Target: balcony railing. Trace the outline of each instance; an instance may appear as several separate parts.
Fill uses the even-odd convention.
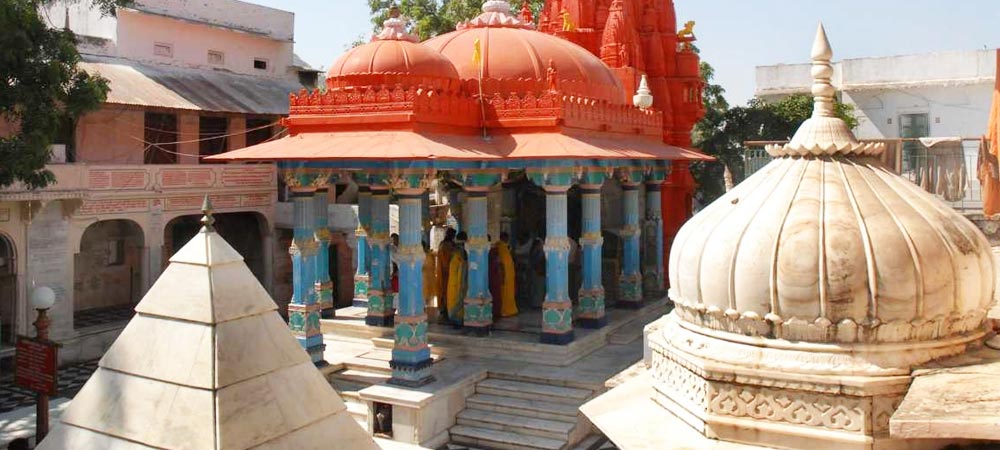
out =
[[[865,142],[881,142],[886,144],[887,148],[883,156],[883,163],[890,169],[938,197],[956,210],[964,212],[973,212],[982,208],[982,191],[978,176],[978,164],[979,138],[962,138],[960,151],[938,153],[929,151],[916,139],[895,139],[861,140]],[[782,145],[788,141],[751,141],[744,143],[743,161],[744,165],[744,176],[748,177],[770,162],[772,158],[763,148],[768,145]]]

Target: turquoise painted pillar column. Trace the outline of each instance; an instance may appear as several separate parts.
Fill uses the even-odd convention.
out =
[[[584,183],[580,185],[581,192],[582,222],[580,243],[582,254],[582,285],[579,292],[579,299],[577,317],[578,324],[584,328],[597,329],[606,325],[607,321],[605,310],[605,293],[602,282],[602,255],[603,241],[601,223],[601,185],[604,180],[604,173],[586,173]]]
[[[311,184],[315,178],[296,173],[288,178],[293,205],[294,224],[293,239],[289,251],[292,261],[293,283],[293,295],[288,308],[289,326],[293,334],[317,366],[326,365],[322,355],[325,348],[320,328],[320,307],[316,293],[316,261],[318,246],[315,234],[315,209],[314,200],[316,187]]]
[[[528,175],[535,184],[544,188],[546,195],[546,237],[544,245],[546,260],[546,293],[542,307],[542,328],[541,343],[565,345],[574,341],[573,320],[573,308],[569,293],[568,273],[570,244],[567,234],[567,192],[572,185],[575,178],[575,168],[540,168],[528,170]]]
[[[356,181],[358,185],[358,226],[355,232],[356,240],[356,269],[354,277],[354,289],[353,306],[360,307],[367,307],[370,282],[369,274],[370,250],[368,239],[368,232],[371,226],[371,193],[369,185],[361,183],[357,177]]]
[[[329,185],[317,187],[314,198],[315,216],[315,236],[318,245],[316,261],[316,278],[315,285],[317,300],[320,305],[322,318],[333,318],[335,314],[333,295],[333,285],[329,271],[329,249],[331,237],[329,226]]]
[[[646,221],[648,225],[646,229],[652,231],[652,236],[646,237],[650,244],[647,249],[648,266],[644,272],[644,290],[649,297],[657,299],[664,294],[664,268],[663,247],[664,243],[661,192],[663,180],[655,176],[649,176],[645,184],[646,190]]]
[[[567,233],[567,193],[569,186],[545,186],[546,198],[546,237],[544,247],[546,258],[546,294],[543,304],[543,332],[541,338],[542,343],[565,345],[575,340],[572,326],[573,316],[572,305],[568,290],[568,272],[570,245]]]
[[[389,197],[390,191],[388,185],[380,185],[372,184],[371,189],[371,231],[368,236],[371,251],[370,284],[368,295],[368,310],[366,318],[366,324],[374,326],[384,326],[388,327],[393,325],[393,304],[390,296],[389,273],[391,266],[389,251]]]
[[[465,214],[466,230],[468,237],[466,248],[468,255],[467,277],[468,283],[468,290],[464,303],[463,327],[474,335],[483,336],[487,335],[493,323],[492,297],[489,291],[489,271],[488,256],[490,245],[487,236],[487,223],[488,205],[487,190],[480,188],[472,188],[466,187],[466,202],[463,208]]]
[[[625,308],[637,308],[641,306],[643,297],[642,290],[642,277],[640,265],[640,246],[641,230],[639,224],[638,192],[639,184],[630,180],[622,182],[623,194],[623,208],[624,222],[622,231],[623,247],[623,269],[620,279],[620,297],[618,305]]]
[[[422,245],[423,224],[422,197],[427,197],[426,191],[423,187],[396,189],[399,205],[399,228],[400,242],[396,258],[399,271],[399,308],[396,312],[395,322],[394,345],[390,362],[392,372],[390,383],[411,387],[418,387],[434,380],[431,371],[432,361],[427,339],[427,325],[423,299],[423,282],[422,271],[425,255]]]

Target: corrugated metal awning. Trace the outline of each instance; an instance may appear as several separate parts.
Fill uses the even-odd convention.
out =
[[[100,75],[110,81],[111,90],[105,103],[204,111],[275,115],[287,115],[289,108],[288,94],[299,90],[303,87],[297,82],[248,76],[221,71],[213,71],[164,66],[148,65],[117,58],[84,55],[80,67],[87,72]]]

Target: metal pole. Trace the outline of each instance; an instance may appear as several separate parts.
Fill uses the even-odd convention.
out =
[[[36,446],[44,439],[49,430],[49,399],[48,394],[40,392],[36,394]],[[49,338],[49,332],[50,320],[47,314],[48,309],[37,309],[38,316],[34,325],[36,329],[36,338],[46,342]]]

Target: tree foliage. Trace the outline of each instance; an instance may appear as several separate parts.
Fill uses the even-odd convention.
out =
[[[0,122],[12,131],[0,136],[0,188],[19,182],[32,189],[43,187],[54,181],[54,176],[44,168],[50,156],[49,147],[60,134],[72,129],[81,115],[98,107],[105,99],[109,88],[106,80],[80,70],[76,65],[80,61],[75,35],[69,30],[49,28],[43,19],[41,9],[51,4],[54,0],[5,0],[0,3],[0,57],[0,82],[4,87],[0,92]],[[132,0],[90,0],[92,6],[105,14],[113,14],[116,7],[130,4]]]
[[[378,31],[388,16],[390,7],[394,5],[399,7],[401,15],[407,18],[410,22],[411,31],[420,36],[422,40],[452,31],[458,23],[475,17],[480,14],[483,0],[399,0],[368,0],[371,12],[373,30]],[[528,0],[536,16],[544,4],[544,0]],[[520,11],[523,0],[509,0],[513,8],[513,12]]]
[[[805,94],[794,94],[772,104],[759,99],[751,99],[746,106],[730,107],[724,97],[724,89],[713,82],[715,70],[707,63],[701,62],[701,75],[706,84],[702,98],[706,109],[705,117],[694,127],[694,146],[706,153],[717,158],[717,162],[694,164],[691,169],[698,186],[696,197],[698,204],[705,205],[715,200],[725,192],[724,172],[727,167],[730,171],[734,182],[739,183],[744,177],[744,141],[774,141],[789,140],[801,124],[811,116],[813,107],[813,98]],[[858,126],[853,106],[836,101],[834,112],[852,128]]]

